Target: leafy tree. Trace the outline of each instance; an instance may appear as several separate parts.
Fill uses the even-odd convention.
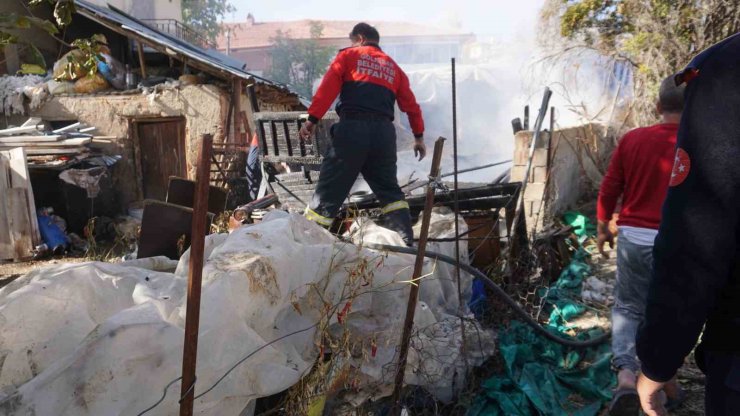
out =
[[[46,67],[41,53],[34,45],[25,40],[22,31],[34,28],[38,28],[43,30],[52,36],[56,36],[59,32],[58,27],[63,27],[67,25],[71,22],[75,8],[73,0],[29,0],[25,6],[28,12],[28,15],[19,15],[15,13],[0,12],[0,48],[12,44],[18,44],[30,50],[30,64],[35,64],[42,68]],[[33,16],[31,7],[38,6],[42,4],[47,4],[53,8],[54,22],[43,19]]]
[[[182,15],[184,23],[205,35],[212,43],[220,33],[222,29],[219,20],[228,13],[233,12],[235,9],[229,0],[182,0]]]
[[[315,81],[323,76],[335,52],[332,48],[321,46],[318,41],[321,37],[323,32],[323,23],[311,20],[310,25],[310,39],[292,39],[289,32],[278,31],[272,39],[272,49],[271,53],[272,65],[268,75],[274,80],[283,83],[292,85],[302,95],[309,98],[312,94],[312,88]]]
[[[584,49],[595,51],[611,59],[628,63],[632,68],[634,83],[633,119],[640,125],[655,120],[654,107],[659,83],[666,77],[680,70],[701,50],[740,30],[740,2],[733,0],[547,0],[542,14],[545,29],[540,41],[545,45],[563,52]]]

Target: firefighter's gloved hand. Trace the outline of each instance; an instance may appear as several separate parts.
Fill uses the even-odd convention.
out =
[[[310,121],[306,121],[302,126],[300,130],[299,135],[302,140],[310,143],[312,135],[313,135],[315,127],[315,124]]]
[[[414,148],[413,146],[415,157],[416,157],[420,158],[418,160],[420,161],[425,157],[426,153],[426,147],[423,138],[417,138],[416,140],[415,138]]]

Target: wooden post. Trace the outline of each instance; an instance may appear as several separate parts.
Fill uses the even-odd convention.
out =
[[[426,193],[425,208],[423,213],[417,254],[411,281],[414,282],[411,286],[399,352],[399,359],[395,377],[395,384],[392,399],[391,416],[398,416],[401,412],[401,394],[411,335],[418,298],[419,286],[421,282],[416,280],[421,276],[431,216],[431,212],[434,202],[435,187],[431,180],[427,187]],[[440,174],[440,167],[444,138],[440,137],[435,142],[430,178],[438,178]]]
[[[191,416],[193,413],[198,336],[202,272],[204,260],[204,246],[206,231],[208,204],[210,166],[213,141],[213,136],[209,134],[204,134],[201,139],[198,158],[191,238],[188,286],[183,358],[180,411],[180,416]]]
[[[242,140],[242,111],[241,107],[242,85],[242,78],[235,78],[233,81],[233,89],[232,93],[234,122],[234,143],[241,145],[247,144]]]
[[[146,79],[147,76],[146,71],[146,66],[144,54],[143,45],[140,41],[137,41],[138,56],[139,58],[140,67],[142,80]]]

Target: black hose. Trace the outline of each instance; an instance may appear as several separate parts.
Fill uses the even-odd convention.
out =
[[[610,332],[589,340],[582,341],[565,338],[557,335],[547,330],[538,322],[501,288],[487,276],[477,269],[467,264],[461,263],[459,267],[482,281],[521,318],[524,322],[531,326],[536,332],[550,340],[569,347],[580,348],[586,348],[598,345],[607,340],[611,336]],[[363,243],[364,247],[377,250],[385,250],[393,252],[416,255],[418,251],[414,248],[381,244]],[[426,251],[425,257],[435,259],[453,265],[457,265],[454,258],[436,252]]]

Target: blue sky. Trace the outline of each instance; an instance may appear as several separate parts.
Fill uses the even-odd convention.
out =
[[[231,0],[237,11],[225,17],[225,21],[245,21],[247,13],[251,12],[257,21],[312,19],[339,20],[388,20],[407,21],[439,25],[450,22],[458,22],[465,31],[481,35],[492,35],[501,40],[506,40],[532,36],[538,13],[544,0],[366,0],[362,1],[356,0]]]

